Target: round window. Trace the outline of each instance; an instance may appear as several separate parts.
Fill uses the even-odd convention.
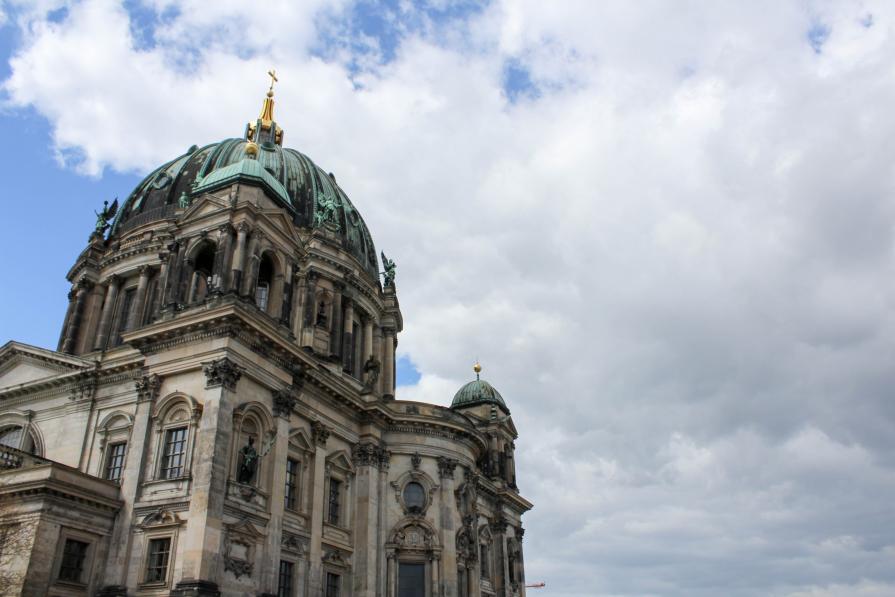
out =
[[[410,482],[404,486],[403,496],[406,507],[412,510],[421,511],[425,505],[426,500],[425,495],[425,491],[422,485],[416,482]]]

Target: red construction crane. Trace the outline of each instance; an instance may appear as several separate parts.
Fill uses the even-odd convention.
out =
[[[545,582],[536,582],[538,583],[534,583],[525,585],[526,588],[545,588],[546,586]]]

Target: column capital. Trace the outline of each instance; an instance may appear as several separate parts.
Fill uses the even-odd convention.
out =
[[[252,230],[251,226],[244,220],[236,224],[236,229],[238,233],[246,234]]]
[[[203,363],[203,370],[207,379],[206,388],[221,387],[229,390],[234,391],[238,382],[244,370],[228,358],[225,357],[208,363]]]
[[[458,460],[441,456],[437,458],[437,462],[439,474],[439,477],[443,479],[447,478],[454,479],[454,471],[458,464]]]
[[[148,265],[149,264],[145,264],[138,267],[138,272],[141,277],[144,276],[148,276],[152,269],[152,266]]]
[[[311,422],[311,427],[312,433],[315,443],[323,447],[325,446],[331,431],[326,425],[319,421],[316,420]]]
[[[158,396],[161,385],[161,378],[156,374],[144,376],[135,381],[135,386],[138,396],[138,402],[152,401]]]
[[[273,407],[273,412],[274,416],[283,418],[289,420],[292,410],[298,402],[295,389],[292,385],[279,390],[272,391]]]

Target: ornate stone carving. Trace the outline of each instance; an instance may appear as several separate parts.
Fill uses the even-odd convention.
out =
[[[163,508],[159,508],[151,512],[144,517],[139,526],[142,528],[149,527],[167,526],[174,525],[180,525],[183,521],[174,513],[169,510]]]
[[[253,563],[231,557],[228,555],[224,557],[225,570],[233,572],[234,576],[239,579],[241,575],[251,576],[253,569]]]
[[[138,397],[138,402],[151,401],[155,400],[158,396],[161,385],[161,378],[156,374],[144,376],[135,381],[135,386]]]
[[[300,536],[290,532],[284,531],[282,535],[281,543],[281,547],[285,550],[291,551],[297,553],[301,557],[305,555],[306,551],[305,543]]]
[[[311,421],[311,428],[312,434],[316,443],[324,447],[330,434],[330,430],[324,424],[319,421]]]
[[[414,470],[418,470],[421,464],[422,459],[419,452],[415,452],[411,457],[411,463]]]
[[[445,457],[438,457],[437,462],[439,474],[439,478],[447,478],[454,479],[454,470],[458,464],[458,460]]]
[[[390,466],[391,451],[383,449],[379,456],[379,467],[380,471],[388,471]]]
[[[229,358],[225,357],[215,361],[203,364],[203,370],[207,379],[206,388],[210,388],[222,386],[227,390],[235,391],[237,383],[241,377],[243,369],[234,363]]]
[[[294,407],[298,401],[294,386],[290,386],[286,388],[274,391],[272,395],[273,397],[273,412],[274,416],[282,417],[288,420]]]
[[[363,442],[354,446],[352,450],[352,458],[355,466],[372,466],[381,467],[381,464],[385,450],[378,445],[372,442]]]
[[[348,568],[349,566],[348,562],[342,553],[338,550],[329,550],[323,555],[322,559],[323,563],[342,568]]]

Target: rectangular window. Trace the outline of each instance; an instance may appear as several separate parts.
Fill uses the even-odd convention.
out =
[[[329,486],[328,520],[329,523],[333,525],[339,525],[340,521],[341,481],[331,478]]]
[[[73,539],[66,539],[63,550],[62,556],[62,560],[58,576],[59,580],[81,583],[84,571],[84,567],[88,549],[89,543]]]
[[[297,483],[299,471],[299,462],[291,458],[287,459],[286,468],[285,495],[285,508],[289,510],[297,510]]]
[[[183,475],[185,460],[187,427],[180,427],[167,430],[165,436],[165,442],[163,448],[163,455],[161,473],[162,479],[170,479],[179,477]]]
[[[340,575],[328,572],[327,572],[326,576],[325,597],[339,597],[340,593]]]
[[[480,544],[480,567],[481,577],[484,579],[490,579],[490,550],[486,544]]]
[[[109,445],[105,474],[106,480],[120,481],[123,469],[126,446],[126,442],[120,442]]]
[[[425,564],[421,562],[419,563],[408,563],[402,562],[399,565],[398,580],[398,597],[425,597]]]
[[[148,546],[148,556],[145,582],[149,583],[158,582],[166,582],[170,555],[171,541],[171,537],[150,539]]]
[[[279,564],[279,570],[278,597],[293,597],[293,585],[294,565],[292,562],[281,560]]]

